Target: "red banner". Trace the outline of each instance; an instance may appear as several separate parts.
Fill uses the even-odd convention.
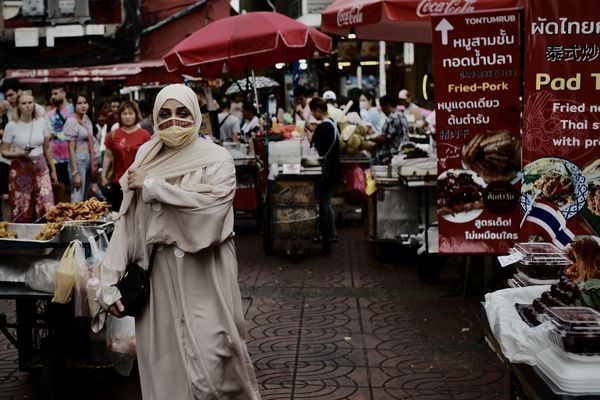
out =
[[[435,79],[438,180],[439,253],[486,254],[504,254],[518,240],[519,222],[519,209],[518,205],[520,181],[519,108],[520,73],[519,66],[519,15],[517,10],[512,9],[457,15],[449,15],[432,17],[434,75]]]
[[[526,218],[521,235],[521,240],[542,238],[561,246],[568,244],[578,234],[600,234],[600,100],[598,95],[600,88],[600,9],[596,0],[531,0],[527,4],[525,18],[527,43],[525,50],[525,98],[523,144],[523,182],[520,204]]]

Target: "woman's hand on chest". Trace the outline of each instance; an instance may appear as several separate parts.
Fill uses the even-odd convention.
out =
[[[130,168],[128,171],[128,190],[137,190],[142,188],[145,179],[148,173],[142,168]]]

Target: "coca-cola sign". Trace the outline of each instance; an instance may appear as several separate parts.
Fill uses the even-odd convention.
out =
[[[340,9],[337,14],[337,25],[340,27],[346,25],[354,25],[362,23],[363,20],[362,5],[358,5],[350,8]]]
[[[449,14],[461,14],[475,12],[475,3],[479,0],[422,0],[417,7],[416,14],[420,17],[428,17],[432,15]],[[338,22],[339,20],[339,12],[338,14]]]

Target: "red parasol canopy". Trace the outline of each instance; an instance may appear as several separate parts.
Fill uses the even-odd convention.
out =
[[[323,12],[321,29],[325,32],[342,36],[346,36],[353,30],[357,38],[367,40],[382,40],[408,42],[431,43],[431,34],[430,19],[431,15],[448,14],[460,14],[486,10],[515,7],[519,0],[337,0]]]
[[[218,20],[200,29],[179,43],[164,56],[163,60],[167,69],[171,72],[177,70],[184,73],[195,74],[199,71],[204,76],[219,76],[225,67],[229,72],[241,72],[256,68],[271,66],[280,62],[290,62],[305,58],[312,58],[316,52],[322,55],[330,53],[332,48],[332,41],[330,37],[293,19],[275,12],[252,12]]]

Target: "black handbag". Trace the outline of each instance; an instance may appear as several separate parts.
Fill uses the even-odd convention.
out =
[[[157,249],[157,245],[153,245],[151,254],[147,271],[134,262],[127,265],[125,273],[116,285],[121,295],[120,301],[124,307],[122,314],[135,317],[141,314],[149,299],[150,289],[150,277]]]

